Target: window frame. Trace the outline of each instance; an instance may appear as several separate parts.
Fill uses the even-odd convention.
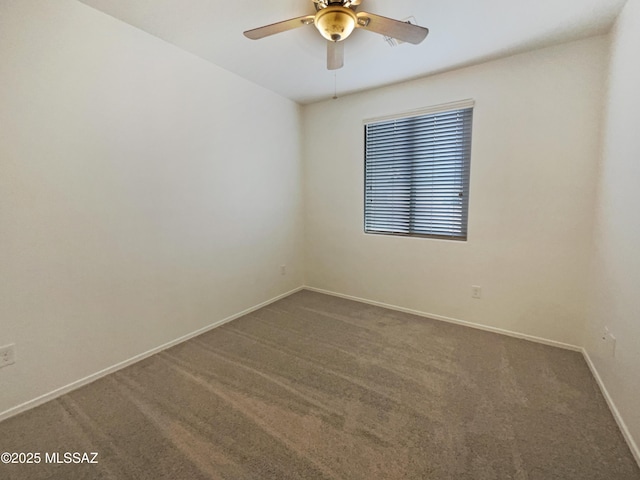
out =
[[[470,206],[470,197],[471,181],[470,183],[473,132],[473,121],[475,101],[470,99],[447,103],[395,114],[367,119],[363,120],[364,165],[363,178],[364,182],[363,199],[363,230],[366,235],[374,235],[424,238],[462,242],[467,242],[469,237],[468,224],[468,214]],[[413,231],[403,232],[367,230],[367,189],[368,185],[367,164],[367,126],[372,124],[389,122],[395,120],[402,120],[451,112],[471,109],[469,123],[469,134],[468,157],[465,163],[466,171],[464,195],[466,194],[462,211],[464,222],[463,235],[441,235],[430,233],[421,233]],[[411,218],[414,214],[415,210],[411,204],[406,212]]]

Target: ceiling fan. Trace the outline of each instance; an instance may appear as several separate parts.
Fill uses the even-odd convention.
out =
[[[358,27],[369,31],[409,43],[418,44],[424,40],[429,32],[427,28],[369,13],[356,11],[362,0],[312,0],[317,13],[290,19],[243,32],[246,37],[255,40],[286,31],[309,25],[314,25],[323,37],[327,39],[327,69],[334,70],[341,68],[344,64],[344,46],[342,42]]]

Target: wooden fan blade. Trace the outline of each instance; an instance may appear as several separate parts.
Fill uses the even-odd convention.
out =
[[[362,12],[356,14],[358,18],[357,27],[406,42],[414,44],[419,44],[425,39],[429,32],[427,28],[373,14]]]
[[[327,41],[327,70],[336,70],[342,68],[344,64],[344,46],[343,42],[339,42]]]
[[[254,40],[260,39],[265,37],[301,27],[307,25],[313,24],[315,16],[313,15],[304,16],[295,18],[272,24],[243,32],[247,38]]]
[[[361,4],[361,0],[352,0],[349,6],[349,8],[353,10],[353,11],[357,11],[359,7]]]

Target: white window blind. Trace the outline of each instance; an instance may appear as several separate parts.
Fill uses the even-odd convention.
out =
[[[460,240],[467,240],[468,199],[473,108],[469,107],[401,118],[394,118],[365,124],[365,233],[422,236]]]

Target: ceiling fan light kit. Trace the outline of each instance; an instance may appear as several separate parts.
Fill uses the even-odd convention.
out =
[[[356,27],[358,19],[354,11],[348,8],[341,6],[330,6],[320,10],[316,14],[314,21],[316,27],[323,37],[330,41],[338,42],[347,38],[353,31]]]
[[[357,27],[404,42],[415,44],[421,43],[428,34],[429,30],[424,27],[368,13],[356,11],[362,0],[343,0],[339,1],[323,0],[313,0],[317,12],[313,15],[308,15],[291,19],[243,32],[246,37],[255,40],[286,31],[313,24],[319,32],[327,41],[327,69],[332,70],[341,68],[344,63],[344,49],[341,42],[350,36]]]

